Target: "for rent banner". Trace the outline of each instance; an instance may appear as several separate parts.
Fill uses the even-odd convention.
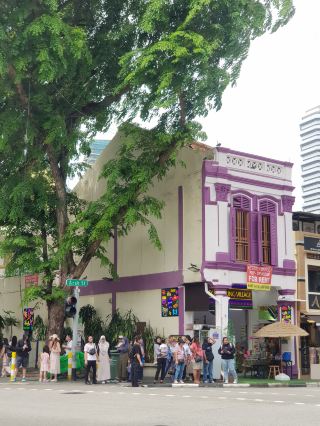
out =
[[[265,291],[269,291],[271,287],[272,271],[272,266],[247,265],[247,288],[253,290]]]

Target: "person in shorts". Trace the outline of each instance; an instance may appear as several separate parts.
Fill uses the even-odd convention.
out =
[[[28,336],[23,336],[23,338],[19,340],[18,341],[16,349],[17,356],[16,361],[16,374],[18,370],[18,369],[22,367],[22,382],[26,382],[26,372],[28,367],[29,359],[29,352],[31,351],[31,347]]]

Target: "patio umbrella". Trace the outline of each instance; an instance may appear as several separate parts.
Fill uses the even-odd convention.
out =
[[[294,337],[298,336],[302,337],[303,336],[307,336],[309,333],[294,324],[289,323],[283,322],[276,322],[272,324],[266,325],[256,332],[253,336],[259,338],[265,337],[276,338]]]
[[[261,338],[265,337],[272,338],[279,338],[280,350],[281,360],[282,358],[281,338],[295,337],[300,336],[300,337],[310,335],[306,331],[296,325],[289,323],[281,321],[282,322],[276,322],[263,327],[255,333],[254,332],[254,337]],[[282,371],[282,361],[281,364],[281,373]]]

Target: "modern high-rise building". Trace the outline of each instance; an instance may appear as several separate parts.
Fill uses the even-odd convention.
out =
[[[91,165],[93,165],[102,152],[109,143],[110,142],[109,140],[95,139],[90,143],[91,152],[90,156],[87,158],[86,162]]]
[[[320,213],[320,105],[307,111],[303,117],[300,126],[301,143],[302,173],[303,182],[302,186],[303,198],[303,210],[307,212]]]

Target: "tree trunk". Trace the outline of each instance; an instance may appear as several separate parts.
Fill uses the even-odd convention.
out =
[[[61,337],[63,333],[64,323],[64,306],[63,302],[59,301],[49,301],[51,302],[47,302],[48,314],[48,331],[47,333],[49,337],[53,334],[57,334],[60,338]]]

